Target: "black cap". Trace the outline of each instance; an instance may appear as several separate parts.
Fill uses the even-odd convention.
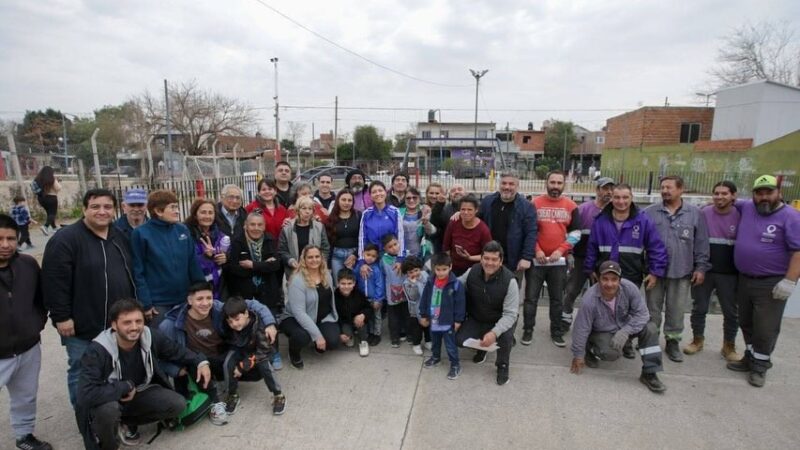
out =
[[[614,273],[618,276],[622,277],[622,272],[620,267],[618,263],[614,261],[608,260],[601,264],[598,271],[600,275],[604,274],[609,272]]]

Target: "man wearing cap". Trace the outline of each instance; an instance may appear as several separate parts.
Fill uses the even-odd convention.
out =
[[[662,394],[667,388],[657,377],[657,373],[663,370],[661,358],[661,349],[658,342],[659,336],[657,327],[649,321],[650,315],[638,286],[622,278],[622,270],[619,264],[613,261],[605,261],[599,266],[599,282],[593,285],[583,296],[581,306],[575,318],[571,348],[573,355],[570,371],[575,374],[580,374],[585,365],[595,369],[599,364],[599,360],[614,361],[618,359],[625,344],[629,338],[636,338],[643,365],[639,380],[653,392]]]
[[[363,213],[363,211],[372,206],[372,201],[370,196],[368,187],[365,183],[365,173],[359,169],[353,169],[345,176],[345,185],[351,189],[353,193],[354,200],[353,208]]]
[[[651,205],[645,211],[653,222],[666,246],[668,255],[668,263],[665,277],[658,280],[653,288],[646,292],[647,304],[651,317],[657,328],[661,328],[663,310],[664,314],[664,325],[663,329],[666,340],[665,352],[668,358],[674,362],[683,362],[683,356],[679,344],[683,334],[685,305],[688,301],[691,287],[701,285],[704,281],[706,272],[711,269],[709,239],[705,218],[698,208],[682,200],[684,182],[680,176],[666,176],[661,179],[660,186],[662,202]]]
[[[752,201],[742,202],[736,204],[741,213],[741,219],[734,249],[734,260],[740,274],[737,293],[739,320],[746,346],[744,358],[738,362],[730,362],[727,366],[730,370],[749,372],[748,383],[761,388],[765,383],[765,372],[772,367],[771,356],[776,344],[786,303],[795,288],[800,272],[800,212],[784,204],[776,178],[768,174],[756,178],[753,186]]]
[[[147,195],[145,190],[140,188],[134,188],[126,191],[123,197],[123,201],[122,206],[123,214],[114,222],[114,226],[124,234],[130,240],[133,230],[147,221],[146,211]]]
[[[583,270],[586,253],[586,249],[591,229],[595,219],[610,202],[612,197],[613,188],[615,184],[611,178],[603,177],[596,181],[596,195],[594,200],[585,202],[578,206],[579,223],[581,235],[579,242],[572,248],[573,263],[567,279],[564,300],[562,318],[562,328],[564,332],[568,331],[572,322],[572,313],[575,301],[589,277]]]
[[[247,211],[242,207],[243,201],[242,191],[235,184],[228,184],[223,187],[221,193],[221,200],[217,206],[216,222],[218,227],[222,232],[231,237],[243,233],[245,221],[247,217]]]

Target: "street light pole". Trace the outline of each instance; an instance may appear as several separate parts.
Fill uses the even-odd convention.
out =
[[[67,134],[65,118],[65,114],[63,112],[61,115],[62,120],[63,138],[64,162],[64,167],[65,173],[69,173],[68,153]]]
[[[715,94],[713,93],[709,93],[697,92],[694,94],[701,97],[705,97],[705,106],[708,107],[709,107],[710,103],[710,97]]]
[[[477,145],[478,117],[478,104],[479,86],[480,78],[484,76],[488,71],[488,69],[478,70],[469,69],[476,82],[475,106],[474,133],[473,144],[472,167],[473,168],[472,175],[472,189],[474,192],[476,182],[475,178],[476,172]]]
[[[279,109],[278,86],[278,58],[273,56],[270,60],[274,66],[274,91],[275,111],[274,115],[275,119],[275,132],[276,148],[275,155],[280,160],[280,144],[279,121]]]

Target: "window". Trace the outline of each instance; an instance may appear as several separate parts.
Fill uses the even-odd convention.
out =
[[[425,139],[430,139],[431,137],[431,131],[427,130],[429,131],[422,131],[422,138]]]
[[[447,130],[441,130],[440,133],[440,137],[445,138],[449,138],[449,131]]]
[[[700,123],[682,123],[680,131],[680,143],[691,143],[695,142],[699,139],[700,129]]]
[[[478,133],[478,138],[486,139],[488,137],[488,133],[487,130],[479,130]]]
[[[596,136],[596,144],[604,144],[605,140],[605,136]]]
[[[530,143],[531,137],[532,136],[523,136],[523,144],[527,144]]]

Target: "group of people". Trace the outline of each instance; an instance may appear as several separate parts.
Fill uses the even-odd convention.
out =
[[[546,282],[549,295],[550,338],[557,347],[566,347],[565,334],[571,329],[572,373],[621,357],[635,358],[634,339],[643,362],[640,380],[653,392],[663,392],[660,337],[662,324],[668,358],[676,362],[703,349],[705,320],[712,292],[716,292],[724,313],[723,353],[731,370],[747,372],[750,384],[763,387],[786,303],[800,276],[800,212],[784,205],[776,178],[761,175],[752,187],[752,200],[736,200],[736,185],[724,180],[714,187],[713,204],[700,208],[682,200],[683,179],[671,175],[660,180],[662,201],[642,210],[635,205],[631,187],[600,177],[595,197],[579,206],[564,194],[566,177],[560,170],[547,175],[544,194],[530,199],[519,193],[519,178],[510,172],[499,175],[499,190],[480,199],[456,183],[446,195],[442,185],[429,183],[423,197],[404,174],[393,175],[390,188],[355,169],[347,175],[345,188],[333,193],[331,177],[320,176],[316,193],[307,182],[291,182],[292,170],[287,162],[278,162],[273,177],[259,180],[255,200],[245,206],[243,191],[233,184],[223,187],[219,201],[196,199],[183,223],[177,196],[172,191],[131,189],[124,194],[121,215],[115,219],[117,198],[107,189],[91,189],[83,197],[83,218],[52,235],[45,249],[41,271],[34,259],[17,251],[17,222],[0,214],[0,290],[15,302],[0,305],[0,382],[11,394],[11,418],[19,449],[51,449],[33,436],[40,357],[39,337],[48,313],[68,354],[67,388],[86,447],[108,449],[140,440],[139,424],[176,418],[186,407],[186,395],[194,389],[209,395],[209,420],[217,426],[226,423],[239,405],[238,382],[263,380],[272,395],[272,414],[282,415],[288,402],[275,373],[283,367],[278,335],[286,337],[290,365],[304,369],[303,352],[312,347],[319,355],[340,347],[356,347],[364,358],[388,330],[390,347],[399,348],[406,340],[428,368],[439,366],[443,343],[450,365],[446,378],[454,380],[462,373],[458,346],[476,348],[472,361],[481,365],[495,351],[496,383],[508,384],[510,355],[522,303],[522,345],[532,345],[539,296]],[[691,343],[682,349],[684,302],[693,297]],[[744,356],[737,355],[734,342],[740,326],[746,343]],[[573,318],[573,309],[579,296],[582,304]]]

